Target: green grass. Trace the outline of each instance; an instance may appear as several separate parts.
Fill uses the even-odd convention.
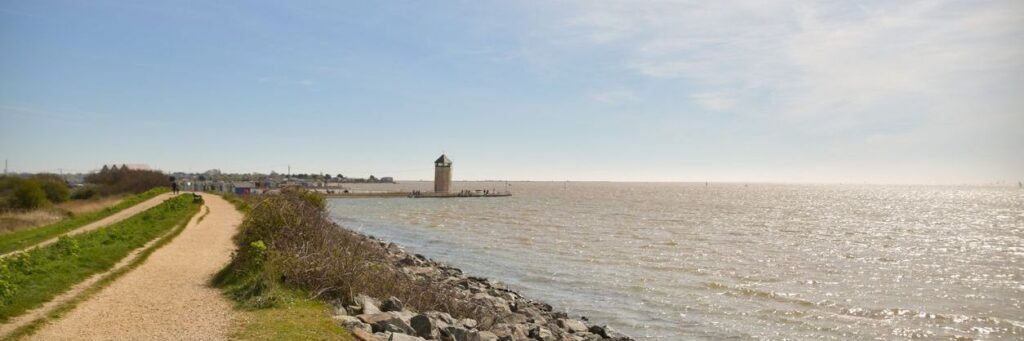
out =
[[[159,187],[125,199],[113,206],[102,210],[78,216],[52,224],[29,229],[0,234],[0,254],[4,254],[29,247],[85,225],[102,219],[154,197],[160,194],[168,192],[169,188]]]
[[[178,226],[185,224],[199,209],[201,205],[192,203],[191,195],[181,195],[143,212],[108,227],[69,237],[63,237],[56,243],[0,260],[0,323],[4,322],[44,303],[94,274],[107,271],[132,251]]]
[[[56,307],[45,316],[35,320],[17,329],[6,335],[4,340],[19,340],[35,332],[49,321],[58,319],[76,307],[81,303],[92,297],[124,275],[130,272],[144,263],[148,257],[163,246],[171,242],[176,237],[183,232],[187,224],[187,222],[178,225],[169,233],[166,234],[157,241],[141,252],[126,265],[107,274],[93,285],[85,289],[74,297]],[[200,220],[209,213],[209,208],[200,216]]]
[[[326,304],[315,300],[307,299],[303,293],[287,291],[276,293],[280,300],[274,307],[258,309],[242,309],[242,316],[232,335],[232,339],[247,340],[355,340],[346,330],[335,323],[328,314],[329,308]]]

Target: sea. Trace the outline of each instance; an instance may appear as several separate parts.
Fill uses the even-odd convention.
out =
[[[1024,191],[1014,187],[685,183],[542,182],[456,182],[456,189],[512,190],[512,197],[431,199],[329,199],[330,218],[344,226],[403,246],[408,250],[463,269],[466,273],[497,280],[527,296],[598,324],[606,324],[639,340],[762,339],[818,340],[919,339],[1024,339]],[[374,186],[371,190],[431,190],[430,181]]]

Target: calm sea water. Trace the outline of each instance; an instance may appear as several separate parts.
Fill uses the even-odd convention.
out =
[[[1024,339],[1024,191],[1015,188],[813,185],[575,183],[513,183],[513,198],[427,199],[331,199],[331,217],[345,226],[400,244],[413,251],[456,266],[472,274],[489,277],[576,315],[583,315],[598,323],[606,323],[641,340],[720,339],[889,339],[922,338]],[[458,183],[457,188],[504,188],[502,183]],[[428,190],[431,183],[410,183],[377,189],[411,188]]]

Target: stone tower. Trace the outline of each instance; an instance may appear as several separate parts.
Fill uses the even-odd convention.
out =
[[[452,175],[452,160],[445,155],[443,153],[435,162],[435,169],[434,192],[439,193],[449,193],[451,189]]]

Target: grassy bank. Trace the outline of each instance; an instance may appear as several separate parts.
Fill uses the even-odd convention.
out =
[[[457,294],[448,287],[408,275],[387,263],[387,256],[376,242],[334,225],[326,216],[325,199],[322,195],[302,190],[287,190],[280,193],[264,195],[250,200],[248,210],[236,240],[238,249],[229,265],[214,278],[215,283],[244,308],[254,311],[286,307],[297,298],[322,302],[340,302],[353,305],[354,296],[361,293],[380,298],[397,297],[409,307],[421,311],[432,310],[446,312],[458,317],[477,317],[473,306],[465,305],[455,298]]]
[[[308,293],[300,289],[288,288],[277,281],[263,281],[255,279],[273,275],[268,272],[263,272],[259,265],[245,262],[251,266],[243,270],[238,266],[230,266],[217,275],[214,283],[236,302],[241,311],[241,319],[232,334],[232,339],[253,340],[354,340],[347,331],[335,323],[328,314],[331,307],[323,302],[309,298]],[[252,203],[260,200],[240,197],[232,193],[217,193],[246,215],[245,222],[242,228],[253,225]],[[255,243],[261,250],[266,251],[265,244]],[[243,258],[236,256],[233,262],[241,262]],[[241,234],[235,240],[242,240]]]
[[[169,192],[168,188],[160,187],[126,198],[116,205],[102,210],[77,216],[55,223],[35,228],[0,234],[0,255],[25,248],[88,224],[102,219],[163,193]]]
[[[181,224],[186,224],[189,218],[199,210],[200,205],[192,202],[191,195],[181,195],[134,216],[105,228],[69,237],[63,237],[56,243],[5,259],[0,260],[0,323],[50,300],[57,295],[94,274],[107,271],[132,251]]]

